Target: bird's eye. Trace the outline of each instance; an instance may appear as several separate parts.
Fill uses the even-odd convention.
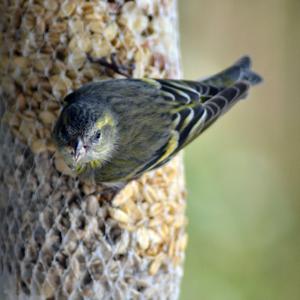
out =
[[[99,140],[101,136],[101,132],[99,131],[97,131],[94,136],[94,140],[97,141]]]

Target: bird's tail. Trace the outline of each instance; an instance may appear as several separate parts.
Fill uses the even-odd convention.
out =
[[[251,69],[251,57],[245,56],[241,58],[231,66],[220,72],[212,76],[202,80],[202,83],[215,86],[219,88],[225,88],[231,86],[238,81],[247,81],[250,85],[254,85],[258,84],[262,81],[262,77],[253,71]]]

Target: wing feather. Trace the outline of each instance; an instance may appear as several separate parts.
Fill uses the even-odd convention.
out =
[[[202,132],[212,124],[223,114],[230,108],[239,100],[243,98],[247,92],[249,88],[249,83],[243,81],[239,81],[232,86],[228,88],[226,88],[218,94],[207,101],[202,105],[207,112],[207,116],[202,130],[200,131]]]
[[[180,93],[175,92],[175,83],[177,88],[182,87],[179,82],[169,81],[163,81],[163,87],[159,87],[165,91],[167,91],[167,86],[168,86],[168,90],[176,99],[178,106],[176,110],[172,113],[173,129],[171,132],[170,137],[162,147],[156,151],[152,158],[136,171],[136,177],[146,171],[155,169],[161,166],[171,159],[175,154],[192,141],[201,133],[206,129],[235,103],[245,95],[249,87],[249,84],[241,81],[228,88],[222,90],[210,88],[209,86],[203,85],[198,85],[202,90],[202,94],[192,93],[188,88],[184,91],[189,98],[183,96],[179,97]],[[204,95],[209,98],[202,104],[201,98]],[[212,92],[213,96],[209,96]],[[161,85],[162,80],[160,80]]]
[[[206,99],[215,95],[220,91],[220,89],[207,84],[204,84],[200,82],[193,81],[171,80],[165,80],[159,79],[155,81],[161,85],[159,87],[163,95],[165,95],[168,100],[176,101],[181,105],[188,105],[194,102],[202,102],[206,100]]]

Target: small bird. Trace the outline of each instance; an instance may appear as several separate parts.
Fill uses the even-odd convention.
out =
[[[209,127],[225,112],[241,99],[246,98],[249,87],[261,82],[262,78],[251,70],[251,59],[246,55],[230,67],[219,73],[201,81],[154,79],[111,79],[87,84],[65,97],[65,105],[56,123],[53,133],[53,138],[58,150],[62,155],[65,161],[78,176],[91,179],[95,182],[110,186],[122,186],[131,180],[139,177],[144,173],[162,166]]]

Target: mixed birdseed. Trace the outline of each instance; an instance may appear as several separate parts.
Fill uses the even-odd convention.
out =
[[[83,84],[112,76],[120,77],[94,61],[104,56],[109,62],[114,55],[121,64],[135,66],[128,70],[133,77],[177,78],[179,74],[176,19],[176,4],[174,0],[138,0],[134,1],[74,0],[5,0],[0,3],[1,14],[0,27],[0,80],[1,114],[0,137],[2,146],[0,150],[0,215],[1,219],[0,242],[0,270],[5,279],[1,283],[14,300],[20,297],[38,296],[42,299],[103,299],[134,299],[157,299],[164,293],[167,299],[175,299],[178,295],[184,252],[187,243],[185,209],[185,198],[182,162],[178,157],[162,168],[144,175],[140,180],[131,182],[122,192],[112,199],[106,195],[101,194],[102,187],[79,181],[56,152],[51,137],[52,128],[62,106],[63,97]]]

